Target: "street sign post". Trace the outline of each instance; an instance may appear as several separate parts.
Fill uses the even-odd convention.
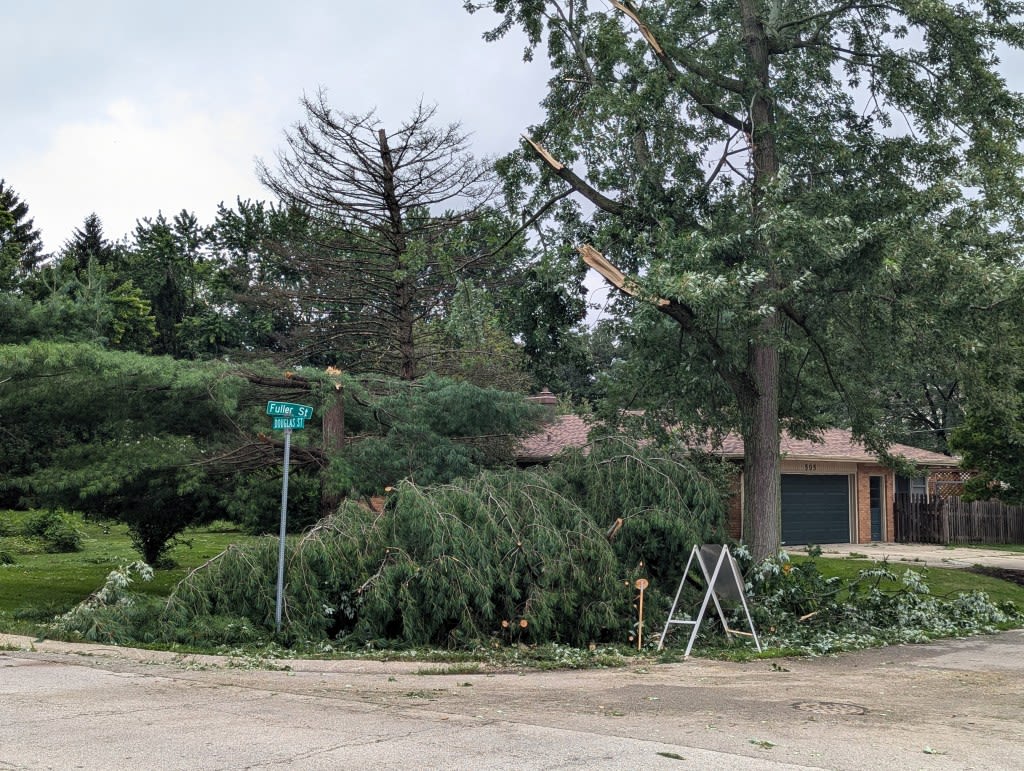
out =
[[[283,430],[285,436],[279,538],[278,570],[276,590],[275,619],[276,632],[280,633],[282,615],[287,508],[290,456],[290,441],[292,431],[303,429],[306,420],[312,417],[313,411],[312,406],[283,402],[269,401],[265,413],[273,418],[272,429]]]

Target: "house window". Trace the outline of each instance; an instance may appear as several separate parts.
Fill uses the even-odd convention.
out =
[[[927,479],[924,477],[917,477],[911,478],[899,475],[896,479],[896,491],[897,495],[919,497],[926,498],[928,493],[927,486]]]

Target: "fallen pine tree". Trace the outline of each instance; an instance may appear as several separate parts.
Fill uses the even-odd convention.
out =
[[[486,472],[471,479],[425,488],[406,482],[397,487],[380,513],[350,502],[287,544],[283,637],[291,644],[337,639],[358,644],[468,646],[489,639],[582,644],[625,640],[636,621],[632,582],[638,575],[651,576],[649,607],[657,607],[672,590],[692,544],[721,540],[729,472],[720,462],[689,458],[684,452],[642,447],[618,437],[597,442],[589,454],[575,453],[543,470]],[[89,611],[88,618],[65,624],[64,634],[164,643],[213,644],[255,641],[273,636],[277,539],[267,538],[248,548],[231,548],[187,576],[159,607],[136,602],[118,612],[116,603]],[[94,623],[104,611],[110,618]]]

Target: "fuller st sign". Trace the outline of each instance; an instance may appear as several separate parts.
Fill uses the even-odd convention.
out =
[[[272,428],[276,430],[295,429],[304,429],[305,420],[309,419],[314,414],[311,406],[285,402],[270,401],[267,405],[266,413],[273,418]]]
[[[304,420],[311,418],[313,413],[313,407],[294,403],[273,401],[267,402],[266,414],[273,417],[285,417],[296,418]]]

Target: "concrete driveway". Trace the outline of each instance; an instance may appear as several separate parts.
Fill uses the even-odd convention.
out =
[[[743,664],[698,660],[675,664],[638,663],[621,669],[514,673],[460,672],[457,666],[352,660],[267,662],[49,642],[0,635],[0,717],[0,769],[348,769],[352,768],[539,769],[827,768],[838,769],[1006,769],[1024,767],[1024,631],[989,636],[873,650],[827,658],[765,660]]]
[[[858,556],[877,561],[887,560],[892,563],[907,562],[936,567],[967,568],[977,565],[1024,571],[1024,552],[1013,552],[981,547],[947,547],[939,545],[884,543],[875,542],[867,544],[830,544],[821,546],[822,555],[828,557],[841,557]],[[791,554],[806,553],[806,547],[802,546],[785,547]]]

